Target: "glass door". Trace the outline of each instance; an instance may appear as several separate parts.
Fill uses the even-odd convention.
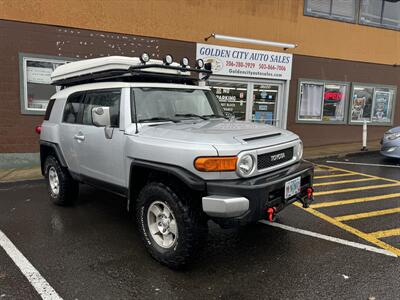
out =
[[[252,115],[251,119],[255,122],[271,125],[279,126],[279,120],[277,117],[277,105],[280,94],[279,85],[265,84],[253,84],[253,96]]]
[[[233,116],[238,120],[246,120],[275,126],[285,128],[286,124],[287,104],[287,90],[288,82],[273,80],[275,81],[249,78],[224,78],[212,76],[206,84],[210,87],[220,102],[225,112]]]
[[[232,115],[238,120],[246,120],[246,112],[247,102],[248,88],[247,84],[243,83],[232,82],[218,81],[212,81],[207,83],[220,102],[224,110],[228,115]]]

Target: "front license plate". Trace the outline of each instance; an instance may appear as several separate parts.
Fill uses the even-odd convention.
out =
[[[287,199],[295,195],[300,193],[301,187],[301,177],[297,177],[285,183],[285,199]]]

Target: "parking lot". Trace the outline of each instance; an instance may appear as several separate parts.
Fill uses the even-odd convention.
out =
[[[0,277],[0,299],[40,299],[38,291],[44,291],[41,298],[88,299],[151,299],[161,297],[165,299],[295,299],[339,298],[354,299],[398,299],[400,294],[400,218],[400,167],[397,161],[383,159],[379,154],[371,154],[316,161],[315,186],[315,202],[307,210],[296,204],[282,212],[274,223],[265,222],[236,229],[224,230],[210,223],[210,234],[205,248],[190,267],[181,271],[173,271],[158,264],[147,253],[140,239],[131,216],[126,212],[124,199],[86,186],[82,188],[78,203],[72,207],[57,207],[48,202],[44,181],[0,184],[0,235]]]

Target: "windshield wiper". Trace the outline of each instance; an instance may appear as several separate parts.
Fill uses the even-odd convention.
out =
[[[152,117],[154,118],[143,119],[139,120],[139,123],[152,122],[157,122],[170,121],[175,123],[180,122],[179,120],[170,118],[162,117]]]
[[[196,117],[200,118],[204,120],[206,120],[209,118],[206,116],[198,115],[196,114],[189,113],[185,114],[175,114],[175,116],[180,117]]]
[[[208,115],[202,115],[202,117],[213,118],[222,118],[227,119],[227,117],[223,115],[220,115],[210,114]]]

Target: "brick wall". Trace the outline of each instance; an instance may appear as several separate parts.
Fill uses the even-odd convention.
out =
[[[168,54],[172,54],[175,60],[179,60],[186,55],[193,63],[195,59],[195,43],[147,37],[62,27],[0,20],[0,146],[0,153],[27,153],[38,152],[38,137],[33,128],[42,122],[43,116],[21,115],[20,92],[19,53],[35,54],[78,59],[92,58],[111,55],[138,56],[144,51],[148,53],[154,58],[161,58]]]

